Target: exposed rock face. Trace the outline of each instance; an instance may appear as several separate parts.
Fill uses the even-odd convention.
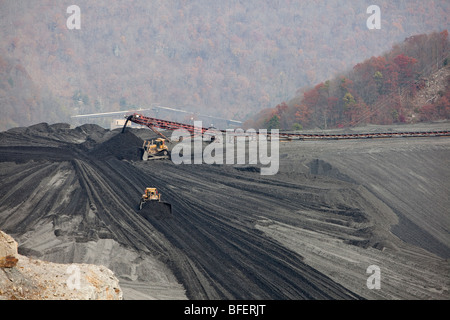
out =
[[[16,258],[18,246],[16,241],[10,236],[0,231],[0,268],[9,268],[14,267],[17,263],[18,259]]]
[[[102,266],[83,264],[60,264],[32,259],[26,257],[18,254],[17,250],[18,244],[13,238],[1,231],[0,232],[0,299],[11,300],[21,299],[46,300],[74,299],[83,300],[122,300],[122,292],[119,286],[119,282],[112,271]]]

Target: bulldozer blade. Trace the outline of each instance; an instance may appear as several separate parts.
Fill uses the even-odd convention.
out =
[[[142,160],[147,161],[149,156],[147,151],[143,151],[143,153]]]
[[[142,208],[143,209],[139,210],[139,214],[145,218],[146,220],[151,221],[151,219],[161,219],[170,218],[172,215],[172,208],[171,204],[165,202],[155,201],[148,201],[142,204]]]
[[[142,160],[145,161],[150,160],[169,159],[169,160],[171,159],[170,154],[171,153],[165,150],[157,153],[152,154],[145,150],[143,150],[142,153]]]

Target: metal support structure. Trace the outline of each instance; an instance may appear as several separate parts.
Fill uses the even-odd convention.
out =
[[[301,140],[337,140],[382,138],[405,137],[421,137],[444,136],[450,136],[450,131],[444,131],[411,132],[397,132],[365,133],[337,134],[325,134],[303,133],[290,133],[280,132],[274,135],[282,139],[290,140],[294,139]],[[123,133],[128,121],[131,121],[137,124],[146,126],[161,135],[163,135],[153,128],[157,128],[169,130],[185,129],[193,136],[198,135],[202,135],[211,128],[200,127],[200,128],[193,125],[186,124],[154,118],[143,116],[145,115],[135,113],[126,117],[127,119],[122,131]],[[269,132],[265,133],[269,138],[273,136],[273,134]],[[227,131],[215,129],[217,132],[227,133]]]

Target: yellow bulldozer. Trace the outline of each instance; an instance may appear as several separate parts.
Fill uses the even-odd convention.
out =
[[[152,141],[144,141],[142,148],[143,150],[143,154],[142,159],[145,161],[149,160],[164,159],[170,159],[170,153],[168,148],[166,144],[165,143],[165,139],[161,138],[157,138],[155,141],[151,140]]]
[[[140,200],[139,207],[140,214],[144,216],[146,219],[153,216],[159,217],[164,216],[170,216],[172,212],[172,207],[170,203],[165,202],[161,201],[161,195],[156,188],[152,187],[147,187],[144,191]]]

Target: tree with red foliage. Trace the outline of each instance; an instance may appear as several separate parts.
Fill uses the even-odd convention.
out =
[[[280,116],[289,109],[288,108],[288,107],[286,103],[284,102],[282,102],[282,103],[276,106],[276,114]]]
[[[436,119],[438,114],[436,110],[436,106],[432,104],[428,104],[423,106],[420,108],[420,113],[419,117],[420,121],[430,121]]]
[[[330,81],[326,81],[321,83],[317,85],[312,89],[304,93],[304,94],[301,106],[303,113],[307,115],[308,120],[312,122],[311,124],[319,127],[328,128],[332,113],[335,106],[338,99],[334,97],[330,97]],[[304,124],[305,118],[303,118],[302,124]]]
[[[279,122],[279,126],[282,128],[286,128],[289,127],[288,122],[289,124],[288,113],[289,108],[288,106],[285,102],[281,102],[283,103],[277,105],[275,109],[275,114],[278,118]]]
[[[404,89],[410,91],[410,93],[414,93],[415,88],[416,88],[414,80],[415,73],[414,69],[414,65],[417,63],[417,59],[412,58],[407,56],[403,54],[400,54],[393,59],[393,61],[398,67],[398,85]]]

